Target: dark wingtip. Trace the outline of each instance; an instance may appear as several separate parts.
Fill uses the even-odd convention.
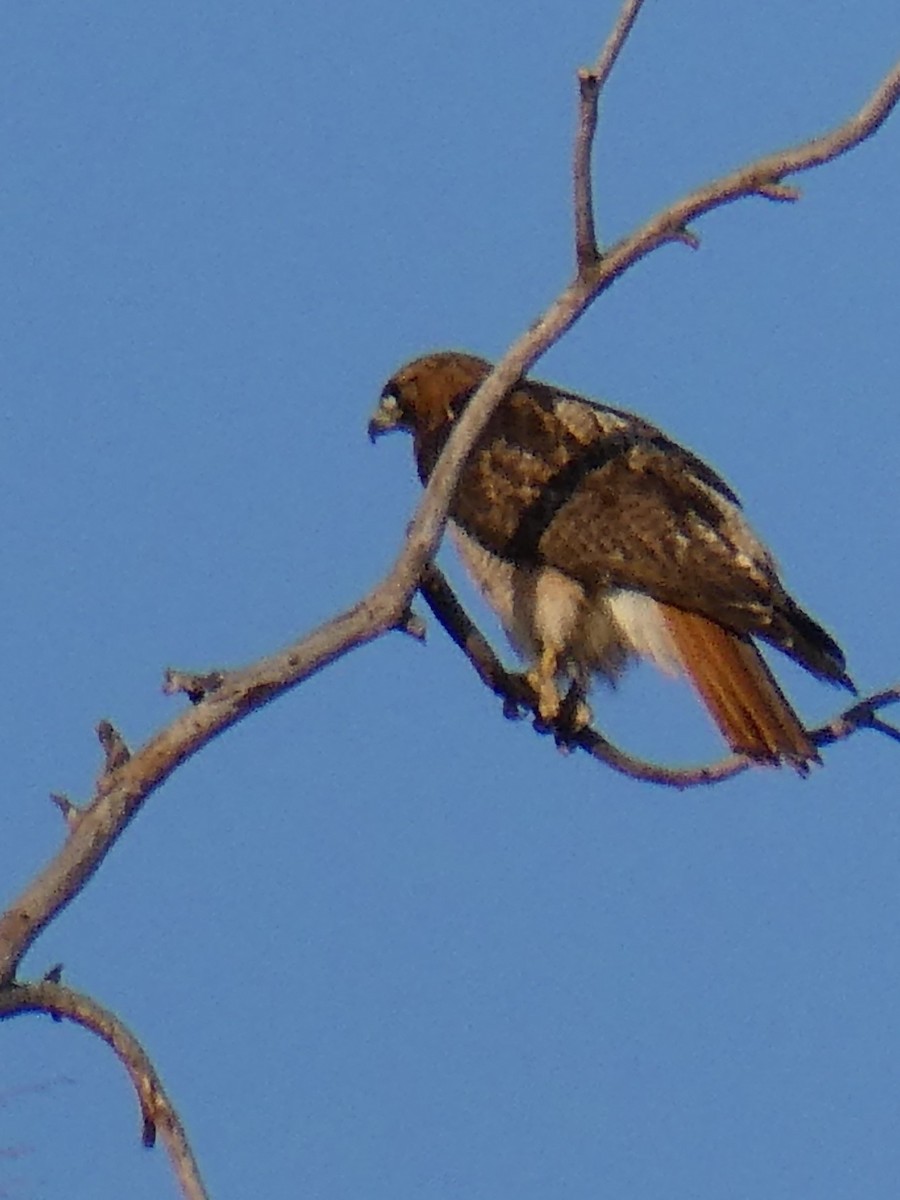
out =
[[[789,633],[783,647],[795,656],[809,670],[818,677],[837,686],[842,687],[854,694],[858,694],[858,690],[847,672],[845,657],[839,645],[821,626],[793,601],[789,600],[788,604],[782,609],[782,615],[786,620]]]

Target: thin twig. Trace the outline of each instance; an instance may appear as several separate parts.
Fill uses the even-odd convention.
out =
[[[593,72],[581,70],[578,75],[579,89],[579,113],[574,155],[573,181],[574,187],[575,241],[576,261],[578,272],[597,263],[600,254],[596,233],[594,213],[592,174],[592,150],[597,124],[597,78]]]
[[[681,789],[724,782],[755,764],[747,756],[733,754],[713,763],[689,767],[671,767],[637,757],[618,747],[595,729],[589,727],[572,732],[562,727],[548,729],[538,716],[538,697],[523,675],[507,671],[488,642],[467,613],[440,569],[431,563],[423,573],[420,590],[436,618],[476,671],[483,683],[503,700],[507,715],[521,715],[522,708],[533,713],[538,731],[553,733],[561,746],[584,751],[618,772],[633,779]],[[857,701],[819,729],[811,731],[812,741],[820,747],[844,740],[863,728],[869,728],[900,740],[900,733],[877,716],[881,708],[900,700],[899,687],[884,690]]]
[[[122,736],[108,720],[102,720],[98,723],[96,731],[105,756],[104,773],[110,774],[130,759],[130,752]]]
[[[740,199],[758,196],[785,201],[796,199],[800,193],[782,183],[785,176],[812,169],[839,157],[872,136],[888,118],[900,99],[900,65],[898,61],[859,112],[830,132],[796,146],[773,153],[695,190],[656,216],[607,251],[600,262],[586,271],[582,289],[575,289],[585,308],[609,287],[622,273],[659,246],[668,242],[688,239],[696,246],[696,236],[690,230],[690,223],[711,211]],[[577,306],[577,316],[584,309]]]
[[[594,729],[584,729],[577,734],[574,743],[610,768],[637,781],[647,782],[680,790],[723,782],[747,770],[755,764],[747,756],[732,754],[714,763],[688,767],[672,767],[642,759],[630,754],[611,742]]]
[[[871,136],[884,122],[900,98],[900,66],[898,62],[859,112],[831,133],[761,159],[689,194],[663,211],[605,253],[595,266],[582,271],[502,358],[455,423],[410,526],[406,543],[386,584],[399,587],[405,597],[408,587],[414,587],[423,567],[434,552],[444,528],[449,501],[470,448],[504,395],[618,277],[655,249],[669,241],[695,238],[688,228],[689,222],[708,212],[743,197],[758,195],[761,186],[779,182],[782,176],[828,162]]]
[[[900,684],[856,701],[845,710],[813,733],[813,739],[817,746],[827,746],[844,739],[856,730],[868,728],[881,733],[893,740],[900,742],[900,730],[881,718],[879,709],[900,701]]]
[[[604,44],[591,72],[597,82],[598,91],[602,91],[615,65],[636,20],[644,0],[625,0],[614,25]]]
[[[0,1020],[27,1013],[45,1013],[57,1020],[70,1020],[97,1035],[111,1047],[126,1069],[135,1089],[142,1117],[142,1141],[145,1146],[153,1146],[158,1133],[168,1153],[175,1173],[186,1200],[209,1200],[198,1167],[179,1117],[167,1094],[149,1057],[137,1039],[116,1016],[92,999],[48,978],[38,983],[16,984],[0,989]]]
[[[596,128],[599,96],[623,48],[640,10],[644,0],[626,0],[595,64],[590,68],[583,68],[578,71],[579,94],[578,126],[575,145],[573,170],[576,260],[579,270],[596,263],[599,253],[595,227],[592,178],[592,152]]]

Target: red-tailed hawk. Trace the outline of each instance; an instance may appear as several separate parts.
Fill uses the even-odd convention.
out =
[[[818,678],[853,689],[839,645],[785,592],[771,556],[743,518],[738,499],[725,482],[701,460],[640,417],[525,378],[500,403],[467,459],[450,508],[450,526],[464,564],[497,614],[514,647],[528,662],[542,718],[553,721],[573,688],[582,723],[590,717],[582,701],[593,675],[614,681],[633,657],[646,657],[666,671],[682,671],[693,684],[732,749],[764,763],[788,762],[804,773],[818,752],[753,641],[757,637],[780,649]],[[490,370],[489,362],[451,350],[424,356],[402,367],[387,383],[368,429],[371,437],[396,428],[412,433],[419,478],[426,483],[455,421]]]

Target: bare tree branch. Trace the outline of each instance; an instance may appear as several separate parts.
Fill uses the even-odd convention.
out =
[[[859,700],[814,732],[813,736],[817,746],[825,746],[843,740],[858,730],[867,728],[883,734],[892,740],[900,742],[900,729],[883,720],[879,714],[881,708],[895,703],[900,702],[900,684]]]
[[[604,87],[618,59],[645,0],[624,0],[622,7],[594,65],[589,72],[596,78],[598,94]]]
[[[116,1016],[93,1000],[50,979],[38,983],[22,984],[0,989],[0,1021],[26,1013],[45,1013],[57,1020],[70,1020],[94,1033],[111,1047],[126,1069],[135,1089],[142,1117],[142,1143],[152,1148],[158,1133],[166,1148],[175,1174],[186,1200],[207,1200],[208,1196],[181,1122],[146,1052],[135,1037]]]
[[[490,645],[463,608],[442,572],[433,562],[424,567],[419,589],[432,612],[449,635],[466,656],[484,684],[504,701],[505,714],[512,719],[521,717],[523,709],[537,713],[537,695],[524,674],[507,672]]]
[[[764,157],[694,191],[659,214],[611,249],[597,266],[586,271],[589,303],[610,286],[619,275],[666,241],[683,240],[685,234],[695,239],[689,228],[690,223],[706,213],[742,198],[757,196],[780,201],[791,201],[799,198],[799,192],[783,184],[783,178],[830,162],[863,142],[880,128],[900,99],[900,66],[898,62],[859,112],[832,131],[794,147]]]
[[[131,760],[102,775],[92,803],[82,810],[61,851],[0,918],[0,986],[12,980],[20,960],[41,930],[83,887],[147,797],[183,762],[233,724],[354,649],[401,625],[424,567],[433,554],[445,526],[450,499],[470,447],[506,392],[621,274],[660,245],[685,237],[687,223],[711,210],[745,196],[759,195],[780,182],[783,176],[826,163],[871,136],[887,118],[900,96],[900,63],[884,79],[863,109],[831,133],[762,159],[696,191],[672,205],[613,247],[596,265],[582,271],[500,361],[454,427],[415,514],[401,552],[387,577],[358,603],[282,651],[240,670],[214,673],[215,688],[205,688],[200,675],[169,674],[167,687],[190,678],[194,705],[132,755]]]
[[[432,562],[423,572],[419,590],[438,621],[467,658],[483,682],[503,700],[505,716],[521,717],[524,710],[532,714],[537,731],[552,733],[562,749],[581,749],[618,772],[637,780],[681,789],[723,782],[755,765],[750,758],[734,754],[714,763],[690,767],[672,767],[638,758],[612,743],[594,728],[567,729],[564,714],[556,725],[548,727],[538,715],[538,696],[524,675],[508,672],[458,600],[442,572]],[[824,726],[811,732],[812,741],[820,747],[844,740],[862,728],[870,728],[900,742],[900,732],[879,718],[880,709],[900,700],[899,685],[857,701]]]
[[[671,242],[699,243],[688,225],[713,209],[750,195],[792,201],[798,194],[782,182],[786,176],[821,165],[861,143],[880,127],[900,98],[900,65],[894,68],[859,112],[831,133],[757,161],[695,191],[665,209],[601,256],[596,245],[590,170],[598,98],[641,6],[641,0],[626,0],[595,67],[578,75],[581,100],[574,166],[577,275],[503,357],[456,424],[412,520],[407,537],[389,574],[356,604],[281,651],[244,668],[200,673],[169,670],[163,687],[168,693],[185,692],[192,706],[134,752],[107,721],[97,727],[106,759],[90,802],[80,808],[60,794],[52,797],[66,819],[66,838],[57,854],[0,917],[0,1017],[36,1010],[83,1024],[109,1043],[129,1070],[141,1103],[146,1135],[159,1128],[188,1197],[205,1196],[182,1129],[144,1051],[117,1019],[94,1003],[49,979],[37,984],[14,983],[21,960],[38,935],[87,883],[145,801],[182,764],[229,727],[351,651],[394,629],[421,636],[410,603],[420,581],[430,604],[456,612],[433,573],[424,574],[442,535],[452,494],[473,443],[503,396],[615,280],[657,247]],[[576,745],[630,776],[678,786],[724,778],[746,768],[744,759],[732,759],[687,773],[635,760],[592,731],[553,730],[561,745]],[[534,698],[522,677],[507,673],[477,630],[460,622],[459,613],[445,625],[458,624],[460,643],[488,686],[504,698],[509,715],[533,708]],[[900,696],[896,688],[855,705],[814,736],[823,746],[865,726],[900,738],[900,733],[882,721],[877,711]]]
[[[291,647],[244,670],[214,675],[220,686],[197,697],[197,703],[132,754],[130,759],[101,774],[91,801],[85,808],[67,811],[68,837],[54,858],[0,917],[0,987],[12,981],[21,959],[40,932],[85,885],[145,801],[179,765],[236,722],[349,651],[397,625],[397,608],[406,600],[387,580],[359,605],[337,617]]]
[[[712,210],[744,197],[765,194],[785,176],[828,162],[870,137],[885,121],[900,97],[900,62],[881,83],[865,106],[836,130],[791,149],[769,155],[695,191],[666,209],[605,253],[596,265],[580,270],[575,279],[507,352],[456,422],[412,522],[404,549],[385,585],[398,585],[405,597],[434,551],[444,527],[450,498],[470,448],[503,396],[549,347],[553,345],[603,292],[623,273],[656,248],[668,242],[689,240],[694,245],[697,237],[688,230],[688,223]]]
[[[576,261],[580,269],[595,265],[599,256],[595,227],[592,181],[592,150],[596,131],[598,98],[621,52],[645,0],[626,0],[614,26],[594,66],[578,72],[580,98],[578,128],[575,145],[573,170],[576,243]]]

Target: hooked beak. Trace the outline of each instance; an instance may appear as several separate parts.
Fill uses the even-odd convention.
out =
[[[400,406],[395,396],[389,392],[381,396],[379,403],[368,424],[368,434],[370,442],[374,443],[376,439],[384,434],[401,428],[402,420]]]

